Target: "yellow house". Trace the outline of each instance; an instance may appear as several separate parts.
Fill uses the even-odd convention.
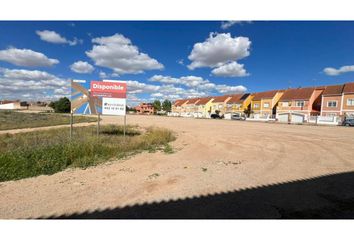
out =
[[[200,98],[198,102],[195,104],[197,108],[196,118],[197,117],[201,117],[205,118],[206,117],[210,117],[212,105],[212,102],[214,98],[210,97],[206,97],[204,98]]]
[[[189,99],[184,103],[182,105],[182,110],[181,115],[184,116],[188,117],[194,115],[195,111],[196,113],[197,108],[195,104],[199,101],[200,98],[191,98],[193,99]]]
[[[251,101],[253,97],[253,95],[252,95],[248,93],[244,94],[240,94],[230,95],[231,97],[231,99],[227,102],[226,107],[226,113],[239,113],[243,115],[244,114],[248,115],[250,109]]]
[[[226,113],[226,104],[231,98],[231,96],[230,95],[226,95],[224,96],[220,96],[214,97],[211,103],[211,113],[217,113],[217,111],[222,115]]]
[[[188,102],[188,99],[179,99],[181,100],[176,100],[172,106],[172,114],[178,116],[180,116],[182,112],[184,105],[185,104]]]
[[[260,117],[264,118],[271,117],[275,116],[276,112],[276,107],[280,98],[284,94],[284,90],[273,90],[271,91],[261,92],[253,94],[253,98],[251,102],[251,110],[253,117]]]

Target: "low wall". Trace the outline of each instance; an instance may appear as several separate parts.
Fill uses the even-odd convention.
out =
[[[337,125],[341,122],[341,118],[336,116],[311,116],[309,120],[309,123],[321,124],[326,125]]]

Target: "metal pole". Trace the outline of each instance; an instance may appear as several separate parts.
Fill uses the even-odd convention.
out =
[[[70,117],[70,141],[72,139],[73,129],[73,113],[71,110]]]
[[[126,115],[124,115],[124,142],[126,139]]]
[[[97,126],[97,138],[99,136],[100,128],[100,113],[98,113],[98,117]]]

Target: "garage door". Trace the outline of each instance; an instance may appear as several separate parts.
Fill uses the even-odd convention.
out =
[[[303,123],[304,121],[304,115],[298,114],[292,114],[291,117],[291,123]]]
[[[289,117],[289,115],[287,114],[279,114],[278,117],[278,121],[281,122],[286,122],[287,124]]]

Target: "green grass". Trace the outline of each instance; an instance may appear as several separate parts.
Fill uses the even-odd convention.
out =
[[[96,127],[80,127],[74,128],[73,138],[70,142],[68,129],[56,129],[15,134],[4,134],[0,135],[0,182],[37,176],[43,174],[47,175],[56,173],[70,167],[75,167],[84,168],[105,162],[119,159],[144,151],[154,149],[159,149],[175,139],[174,135],[170,130],[159,128],[149,128],[144,131],[138,131],[136,126],[127,126],[127,132],[125,140],[122,135],[123,127],[110,125],[106,126],[101,126],[101,135],[96,137]]]
[[[25,128],[29,128],[49,126],[70,124],[70,117],[68,114],[48,113],[30,113],[18,112],[6,110],[0,110],[0,130],[5,130]],[[84,116],[74,116],[74,122],[76,123],[89,122],[93,122],[97,121],[97,118]]]

